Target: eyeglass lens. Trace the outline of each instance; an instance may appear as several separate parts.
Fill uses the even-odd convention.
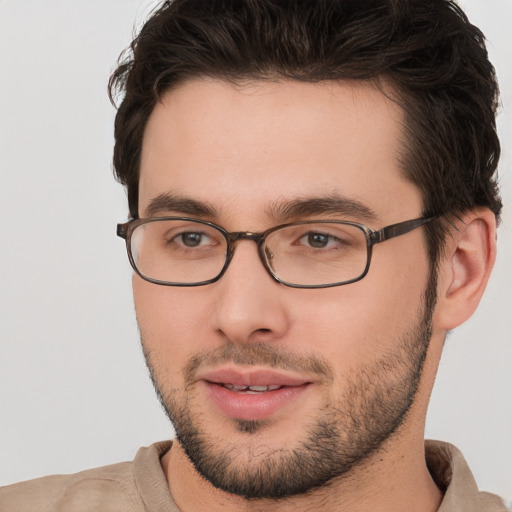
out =
[[[363,273],[367,265],[368,251],[365,233],[361,227],[340,222],[334,223],[317,222],[291,225],[280,228],[269,233],[264,243],[266,266],[275,277],[290,284],[310,286],[326,285],[355,279]],[[212,280],[220,274],[225,265],[228,252],[228,242],[223,232],[212,226],[198,222],[174,219],[149,222],[137,226],[132,234],[130,248],[135,266],[144,277],[166,283],[192,284]]]

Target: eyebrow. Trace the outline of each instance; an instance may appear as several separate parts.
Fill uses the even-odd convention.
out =
[[[278,224],[308,217],[331,215],[354,218],[366,221],[373,221],[377,219],[377,214],[369,207],[359,200],[335,194],[319,197],[305,197],[288,200],[272,202],[265,210],[266,215]],[[146,216],[151,217],[172,213],[202,217],[219,218],[219,211],[210,204],[187,197],[168,193],[162,193],[151,200],[146,210]]]
[[[298,218],[331,215],[346,216],[360,220],[369,221],[373,221],[377,219],[377,214],[369,207],[362,202],[358,200],[335,194],[323,197],[310,197],[294,199],[289,201],[277,202],[272,203],[266,210],[267,215],[276,221],[281,222],[291,221]]]
[[[151,217],[172,212],[187,215],[192,215],[202,217],[218,217],[218,212],[212,206],[200,201],[195,200],[191,198],[176,195],[169,193],[162,193],[151,200],[146,210],[146,216]]]

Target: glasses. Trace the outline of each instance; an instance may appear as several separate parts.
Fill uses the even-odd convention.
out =
[[[439,217],[435,216],[410,220],[385,227],[378,231],[359,223],[331,220],[295,222],[277,226],[261,233],[245,232],[229,232],[214,223],[183,217],[174,217],[135,219],[117,226],[117,235],[126,240],[126,246],[129,260],[135,272],[143,279],[156,284],[170,286],[202,286],[219,280],[226,271],[233,257],[236,243],[241,240],[253,240],[257,245],[260,259],[268,273],[278,282],[290,287],[301,288],[323,288],[344,285],[361,280],[368,272],[374,245],[405,234]]]

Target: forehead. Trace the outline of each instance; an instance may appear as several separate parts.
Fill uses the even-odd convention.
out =
[[[403,111],[374,85],[360,82],[325,82],[313,84],[294,81],[271,82],[261,81],[238,86],[219,80],[207,79],[189,81],[166,93],[151,114],[144,135],[141,163],[139,210],[142,216],[152,199],[166,193],[181,196],[204,202],[229,215],[252,214],[263,211],[268,204],[300,197],[325,197],[333,194],[360,200],[381,215],[401,209],[408,215],[419,207],[419,192],[403,176],[400,166],[400,155],[402,151]]]

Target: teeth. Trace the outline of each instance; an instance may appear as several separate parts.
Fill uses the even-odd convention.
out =
[[[230,390],[238,391],[242,391],[247,389],[247,386],[236,386],[232,384],[224,384],[224,388],[225,387]]]
[[[232,384],[222,384],[228,389],[234,391],[243,391],[247,392],[258,393],[280,389],[282,386],[273,385],[263,386],[236,386]]]
[[[249,386],[248,390],[260,392],[268,391],[269,387],[267,386]]]

